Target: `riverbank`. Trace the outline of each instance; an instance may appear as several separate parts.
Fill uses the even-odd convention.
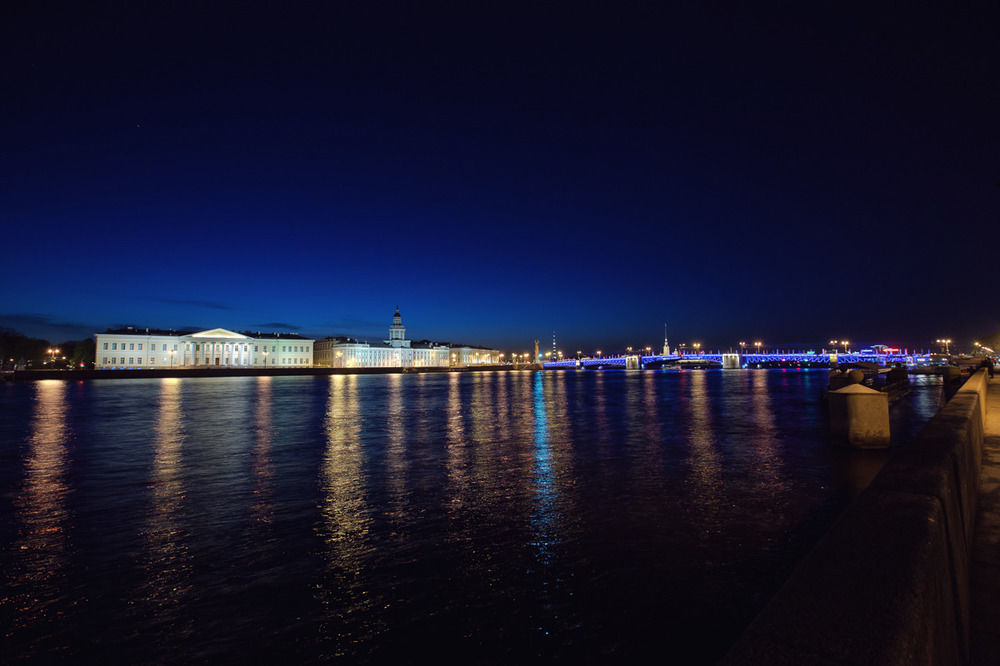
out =
[[[195,368],[123,370],[19,370],[4,373],[4,379],[12,381],[27,381],[50,380],[79,381],[101,379],[172,378],[199,377],[283,376],[311,376],[373,374],[398,374],[456,372],[500,371],[534,369],[530,366],[491,365],[487,366],[452,368],[429,367],[423,368],[408,367],[360,368],[270,368],[266,369],[244,368]]]

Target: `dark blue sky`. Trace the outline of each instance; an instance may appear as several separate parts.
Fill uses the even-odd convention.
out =
[[[398,304],[410,336],[527,349],[535,336],[548,346],[554,328],[564,350],[659,343],[665,320],[673,340],[727,347],[742,339],[791,344],[842,338],[917,345],[945,335],[963,340],[1000,331],[996,258],[1000,172],[997,14],[932,9],[791,11],[788,7],[687,10],[374,11],[318,6],[257,10],[208,2],[216,7],[162,10],[82,6],[25,9],[6,18],[0,33],[3,159],[0,166],[1,325],[55,340],[86,335],[123,322],[158,327],[212,327],[382,337]]]

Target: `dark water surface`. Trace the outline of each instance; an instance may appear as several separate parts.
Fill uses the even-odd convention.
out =
[[[440,662],[631,661],[652,653],[687,664],[717,660],[872,472],[871,458],[830,447],[821,397],[826,371],[513,372],[311,377],[207,378],[15,383],[0,385],[0,621],[3,633],[0,661],[34,658],[120,662],[261,661]],[[942,398],[938,378],[915,378],[921,386],[895,410],[894,423],[904,438],[937,411]]]

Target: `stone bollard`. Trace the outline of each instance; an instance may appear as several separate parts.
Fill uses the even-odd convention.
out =
[[[890,432],[888,406],[888,394],[868,388],[860,384],[853,384],[829,392],[828,397],[831,431],[835,438],[855,448],[888,448],[890,441]]]
[[[862,382],[864,378],[864,372],[854,369],[843,372],[831,372],[829,378],[829,390],[832,391],[853,384],[858,384]]]

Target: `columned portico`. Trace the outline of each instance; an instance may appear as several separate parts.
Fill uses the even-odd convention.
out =
[[[190,355],[185,357],[185,365],[219,367],[248,367],[253,365],[254,351],[254,338],[224,329],[217,328],[185,336],[188,340],[186,346],[186,351],[190,348]]]

